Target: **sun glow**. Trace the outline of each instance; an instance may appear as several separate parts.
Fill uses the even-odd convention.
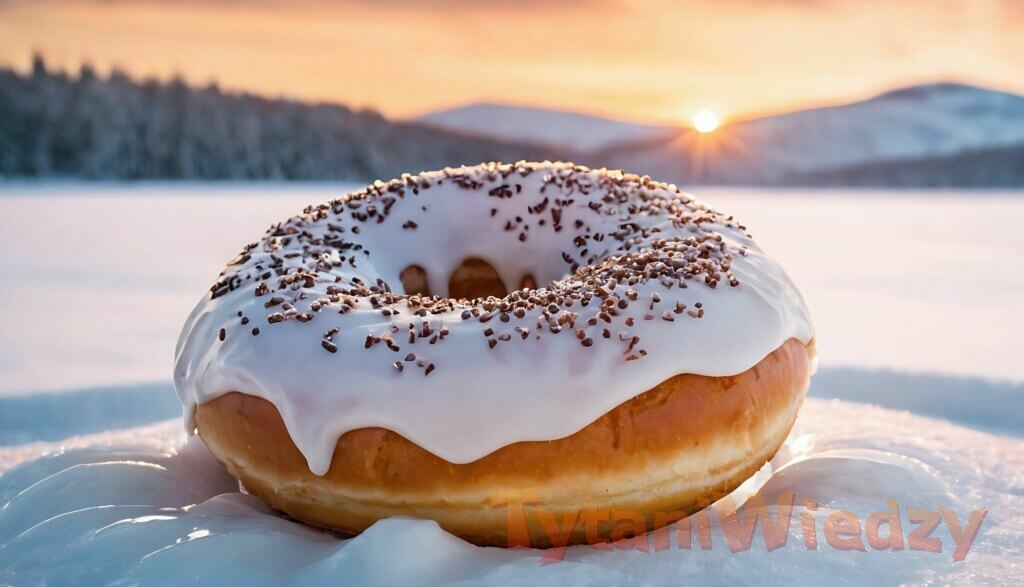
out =
[[[701,110],[695,114],[692,121],[693,122],[693,126],[699,133],[711,133],[719,127],[720,119],[717,114],[709,110]]]

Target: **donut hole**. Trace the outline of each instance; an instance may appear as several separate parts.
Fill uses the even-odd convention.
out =
[[[448,297],[469,299],[484,298],[491,296],[502,298],[508,295],[508,290],[497,271],[492,265],[483,259],[475,258],[467,258],[451,274],[448,285]]]
[[[491,297],[506,297],[509,292],[498,272],[490,263],[482,259],[474,257],[465,259],[455,269],[449,278],[447,296],[453,298],[473,299]],[[432,295],[426,271],[420,265],[410,265],[401,272],[400,279],[405,293],[409,295],[418,294],[428,296]],[[531,273],[523,276],[517,285],[519,289],[537,289],[537,281]]]
[[[420,265],[410,265],[403,270],[400,274],[400,279],[404,290],[407,295],[412,295],[417,294],[427,296],[431,295],[426,271]]]

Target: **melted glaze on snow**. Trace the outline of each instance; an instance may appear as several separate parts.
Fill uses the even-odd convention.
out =
[[[357,538],[346,540],[280,517],[256,498],[238,492],[237,485],[194,437],[186,441],[177,422],[37,447],[33,451],[51,453],[8,470],[0,482],[0,584],[245,584],[249,585],[336,584],[438,585],[460,582],[506,586],[510,581],[534,585],[711,582],[727,584],[756,580],[761,585],[826,584],[840,578],[853,584],[1011,583],[1020,575],[1013,563],[1024,557],[1024,520],[1020,516],[1024,470],[1024,441],[964,429],[950,423],[864,405],[809,399],[789,439],[774,460],[733,494],[739,503],[761,488],[772,502],[776,494],[795,489],[796,503],[786,546],[769,554],[757,530],[750,551],[731,554],[716,515],[712,514],[712,550],[679,550],[673,530],[668,551],[602,551],[583,546],[569,548],[562,564],[540,565],[546,551],[474,547],[442,531],[433,521],[383,519]],[[885,498],[899,501],[905,537],[914,527],[905,516],[907,506],[933,510],[940,504],[956,511],[962,525],[974,508],[989,507],[989,514],[965,561],[952,563],[953,542],[943,524],[932,534],[942,540],[942,552],[839,551],[827,544],[822,531],[825,517],[837,510],[853,511],[863,524],[869,514],[886,508]],[[805,550],[799,516],[805,496],[819,502],[815,517],[819,549]],[[13,449],[0,449],[0,463],[6,458]]]

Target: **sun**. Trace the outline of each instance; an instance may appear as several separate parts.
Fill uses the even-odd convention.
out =
[[[695,129],[702,134],[711,133],[719,127],[720,119],[716,113],[706,109],[698,112],[694,115],[692,122]]]

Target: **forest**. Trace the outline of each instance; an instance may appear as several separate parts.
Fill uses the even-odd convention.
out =
[[[366,180],[481,161],[558,158],[546,147],[457,134],[415,123],[390,121],[374,111],[354,110],[340,105],[314,104],[222,91],[218,86],[192,87],[179,78],[168,81],[136,80],[117,70],[103,77],[87,64],[74,74],[51,70],[39,55],[27,74],[0,67],[0,178],[150,179],[303,180]]]

